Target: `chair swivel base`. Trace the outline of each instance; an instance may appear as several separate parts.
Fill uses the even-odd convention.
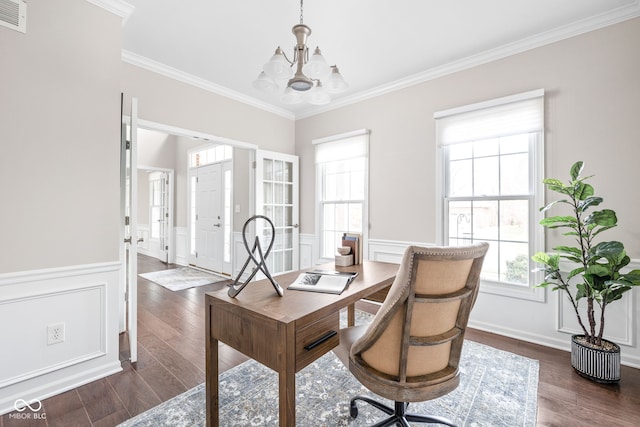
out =
[[[356,400],[360,400],[371,405],[389,415],[390,417],[373,425],[372,427],[387,427],[397,425],[405,427],[410,427],[409,421],[421,423],[434,423],[446,425],[452,427],[458,427],[449,420],[443,417],[412,414],[405,413],[408,403],[395,401],[395,408],[392,408],[379,402],[364,396],[356,396],[350,400],[350,416],[355,419],[358,415],[358,409],[356,404]]]

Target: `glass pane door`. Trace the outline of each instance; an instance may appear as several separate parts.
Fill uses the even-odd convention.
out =
[[[296,156],[258,150],[256,164],[256,174],[258,181],[257,190],[257,214],[267,216],[273,223],[275,228],[274,245],[266,260],[269,271],[273,275],[299,269],[299,252],[298,248],[299,236],[298,211],[298,157]],[[255,230],[260,238],[265,251],[271,239],[271,229],[260,221],[256,225],[261,229]]]

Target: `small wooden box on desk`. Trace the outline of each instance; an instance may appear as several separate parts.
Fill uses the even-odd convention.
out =
[[[339,313],[341,309],[352,305],[357,301],[386,288],[392,283],[398,268],[397,264],[366,262],[348,267],[336,267],[331,264],[318,267],[324,269],[335,268],[340,271],[358,272],[358,276],[341,295],[302,291],[286,290],[283,297],[278,297],[268,280],[251,283],[235,298],[229,298],[226,289],[205,294],[206,319],[206,385],[207,427],[219,426],[218,353],[218,341],[223,342],[277,372],[279,377],[279,416],[280,426],[295,427],[295,373],[338,345]],[[276,279],[285,290],[295,280],[302,271],[280,275]]]

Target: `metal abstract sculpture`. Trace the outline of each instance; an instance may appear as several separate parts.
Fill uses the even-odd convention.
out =
[[[266,263],[266,259],[272,249],[275,239],[275,228],[273,223],[268,217],[261,215],[254,215],[246,221],[243,227],[243,243],[248,253],[248,257],[244,265],[238,275],[233,284],[229,286],[228,293],[228,297],[235,298],[250,281],[254,278],[258,271],[262,271],[265,276],[269,280],[280,297],[284,296],[284,290],[273,278],[269,272]],[[249,224],[258,219],[263,219],[271,226],[271,240],[265,252],[263,252],[259,237],[256,237],[251,251],[247,242],[246,231]],[[252,260],[256,267],[245,281],[241,283],[241,278],[250,262]],[[259,256],[259,261],[255,255],[256,249]]]

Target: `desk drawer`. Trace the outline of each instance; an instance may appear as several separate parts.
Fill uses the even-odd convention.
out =
[[[297,372],[335,347],[339,344],[339,312],[334,312],[316,321],[302,327],[296,332],[296,372]]]

